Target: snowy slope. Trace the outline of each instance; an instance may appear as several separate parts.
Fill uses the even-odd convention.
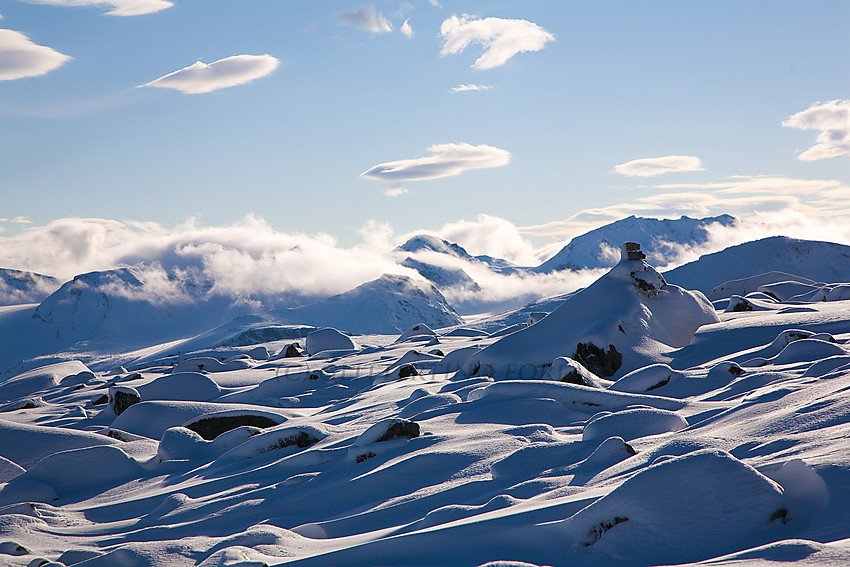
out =
[[[672,286],[642,260],[624,260],[606,275],[521,332],[499,338],[461,327],[436,333],[419,324],[400,334],[348,337],[337,332],[308,335],[291,357],[281,347],[310,329],[277,326],[267,317],[245,317],[179,344],[179,358],[165,346],[127,371],[73,361],[50,364],[19,360],[28,370],[0,376],[0,564],[12,566],[257,567],[261,565],[477,567],[498,560],[500,565],[580,565],[588,567],[704,564],[748,567],[808,565],[835,566],[850,563],[850,452],[845,441],[850,430],[850,307],[845,300],[769,304],[766,311],[713,313],[703,297]],[[572,337],[592,336],[621,347],[625,363],[638,367],[603,379],[583,371],[592,383],[575,383]],[[475,376],[457,369],[469,360],[492,361],[494,353],[531,366],[557,354],[543,379],[509,380],[480,366]],[[394,296],[394,286],[416,297],[410,280],[383,278],[326,305],[327,313],[364,302],[363,318],[376,316],[370,299]],[[104,312],[94,291],[58,297],[40,315],[62,319],[74,308],[98,316]],[[0,325],[47,324],[31,318],[32,308],[0,310]],[[128,328],[147,311],[123,311]],[[88,355],[79,343],[65,355]]]
[[[827,242],[802,240],[778,236],[758,240],[731,247],[719,252],[705,255],[694,261],[664,273],[665,278],[672,283],[691,289],[698,289],[707,295],[718,285],[727,281],[753,276],[767,272],[778,271],[822,282],[850,282],[850,246]]]
[[[659,219],[631,216],[614,222],[574,238],[554,256],[532,270],[538,273],[547,273],[560,270],[576,270],[609,267],[617,263],[619,259],[619,248],[622,243],[628,241],[639,242],[647,252],[648,260],[654,265],[663,266],[676,257],[678,249],[682,247],[697,247],[707,241],[708,237],[707,227],[712,225],[731,226],[737,221],[728,214],[700,219],[694,219],[684,216],[678,219]]]
[[[417,323],[423,323],[431,327],[437,328],[460,324],[462,320],[434,286],[402,276],[385,274],[381,278],[361,285],[352,290],[313,304],[278,312],[280,318],[293,324],[307,324],[317,326],[329,326],[356,333],[387,333],[400,332]]]
[[[566,299],[557,309],[535,324],[506,336],[474,356],[466,363],[465,370],[471,376],[482,374],[506,378],[541,377],[556,358],[564,356],[575,359],[592,372],[604,377],[619,376],[647,364],[664,361],[673,350],[687,345],[698,327],[718,321],[713,308],[703,294],[690,292],[666,283],[661,275],[642,259],[629,259],[624,248],[622,260],[595,283]]]
[[[0,268],[0,306],[33,303],[38,303],[58,289],[61,283],[56,278],[36,273],[10,269]]]

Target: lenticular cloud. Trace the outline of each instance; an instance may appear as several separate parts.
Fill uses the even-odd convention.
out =
[[[813,161],[821,159],[837,157],[850,157],[850,100],[835,100],[829,102],[812,104],[809,108],[793,115],[783,122],[783,126],[797,128],[803,130],[821,130],[816,139],[817,143],[800,154],[797,158],[803,161]]]
[[[0,29],[0,81],[7,80],[13,80],[28,77],[41,76],[61,66],[72,58],[47,47],[33,43],[25,34],[16,31],[5,29]]]
[[[548,42],[554,41],[555,37],[538,25],[526,20],[494,18],[477,19],[467,15],[461,17],[452,16],[442,23],[440,32],[444,41],[440,55],[459,54],[472,43],[478,43],[484,46],[484,52],[471,66],[479,69],[487,69],[503,65],[517,53],[542,50]]]
[[[509,164],[511,155],[508,151],[488,145],[473,145],[466,143],[448,143],[429,146],[428,151],[435,155],[427,157],[400,160],[379,164],[362,173],[362,177],[393,182],[397,182],[434,179],[458,175],[467,170],[500,167]]]
[[[200,94],[247,83],[270,74],[279,66],[279,60],[267,54],[262,56],[246,55],[231,56],[209,64],[199,61],[194,64],[159,78],[141,86],[175,89],[188,94]]]
[[[173,6],[173,3],[165,0],[26,0],[31,3],[78,7],[107,7],[112,8],[105,14],[117,16],[132,16],[143,15],[157,12]]]
[[[615,166],[615,171],[620,174],[625,176],[642,177],[649,177],[674,172],[704,171],[700,159],[692,156],[665,156],[665,157],[637,159]]]

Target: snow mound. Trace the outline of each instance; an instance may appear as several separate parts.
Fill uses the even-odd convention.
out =
[[[566,300],[552,313],[534,325],[517,331],[500,339],[469,359],[463,369],[470,375],[488,375],[501,378],[540,378],[557,357],[570,357],[599,377],[620,376],[645,364],[663,361],[665,354],[689,344],[697,327],[720,321],[708,301],[700,292],[691,292],[666,283],[661,274],[641,259],[629,259],[629,250],[624,250],[621,262],[591,285]]]
[[[74,375],[79,375],[84,372],[92,373],[81,361],[68,361],[39,367],[14,376],[0,383],[0,401],[14,400],[57,385],[65,378]]]
[[[640,557],[642,561],[680,561],[695,560],[737,550],[763,541],[771,532],[782,531],[783,524],[793,521],[788,512],[781,487],[751,467],[722,450],[705,449],[669,459],[643,470],[606,495],[565,521],[564,526],[576,545],[618,560]]]
[[[195,401],[209,401],[221,396],[221,390],[217,383],[207,376],[197,372],[178,372],[157,378],[151,382],[141,385],[136,388],[142,400],[172,400]]]
[[[306,351],[311,356],[324,351],[349,351],[357,349],[357,346],[350,337],[334,328],[322,328],[311,333],[305,338]]]
[[[786,273],[781,271],[769,271],[769,272],[725,282],[713,288],[708,296],[712,301],[731,297],[733,295],[745,296],[749,293],[760,290],[760,288],[778,285],[781,287],[791,284],[796,284],[802,286],[815,286],[816,282],[804,277]]]
[[[687,422],[681,415],[671,411],[643,407],[639,408],[629,408],[615,412],[603,412],[592,417],[582,429],[582,441],[588,441],[613,437],[620,437],[627,441],[646,436],[678,431],[688,426]]]
[[[410,327],[401,334],[395,342],[398,343],[413,340],[429,340],[434,337],[436,337],[436,333],[425,324],[420,323]]]

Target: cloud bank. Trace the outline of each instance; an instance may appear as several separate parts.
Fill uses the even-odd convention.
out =
[[[503,65],[517,53],[542,50],[548,42],[555,40],[554,36],[538,25],[526,20],[497,18],[493,17],[478,19],[472,16],[465,15],[461,17],[453,16],[443,22],[440,30],[443,40],[441,55],[457,54],[462,52],[474,42],[483,46],[483,54],[473,63],[472,68],[487,69]]]
[[[666,156],[655,158],[646,158],[638,159],[623,163],[615,166],[614,170],[621,175],[635,177],[651,177],[667,173],[701,171],[706,170],[702,166],[700,159],[692,156]]]
[[[387,33],[392,31],[392,26],[381,13],[376,10],[372,5],[342,12],[337,17],[338,21],[343,24],[349,26],[365,31],[373,33]]]
[[[448,143],[429,146],[428,151],[434,155],[427,157],[400,160],[379,164],[362,173],[361,177],[398,183],[397,182],[427,180],[459,175],[468,170],[500,167],[509,164],[511,155],[508,151],[488,145],[473,145],[466,143]]]
[[[805,130],[819,130],[815,145],[802,152],[797,159],[804,161],[812,161],[829,158],[840,157],[850,157],[850,100],[834,100],[826,103],[814,103],[806,110],[796,113],[783,122],[783,126]]]
[[[25,34],[7,29],[0,29],[0,81],[40,76],[58,68],[71,59],[71,57],[58,52],[51,48],[33,43]]]
[[[262,56],[246,55],[240,55],[228,57],[208,64],[199,61],[192,65],[166,75],[140,86],[175,89],[187,94],[200,94],[248,83],[271,73],[279,66],[279,60],[267,54]]]
[[[24,0],[30,3],[75,7],[98,7],[109,8],[105,15],[122,16],[136,16],[154,13],[168,8],[173,6],[173,3],[165,0]]]

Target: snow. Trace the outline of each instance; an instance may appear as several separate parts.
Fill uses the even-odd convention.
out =
[[[504,377],[540,378],[557,357],[567,356],[579,362],[593,373],[603,377],[619,376],[649,363],[666,361],[665,355],[688,344],[697,328],[718,320],[711,305],[701,293],[688,291],[666,283],[661,275],[643,260],[629,260],[624,252],[623,258],[614,268],[591,285],[567,299],[553,312],[535,324],[507,335],[469,359],[464,369],[471,375],[482,374]]]
[[[510,566],[801,565],[833,566],[850,564],[850,405],[850,307],[842,280],[807,270],[755,275],[744,270],[764,258],[728,264],[733,276],[699,285],[702,290],[724,285],[717,310],[701,292],[678,287],[629,248],[612,270],[584,289],[466,324],[441,309],[427,286],[389,276],[342,299],[238,316],[205,311],[232,307],[231,298],[206,298],[187,289],[178,302],[151,298],[148,272],[104,272],[79,278],[37,309],[32,304],[3,308],[0,387],[0,565],[82,566],[349,565]],[[786,257],[808,249],[804,268],[819,246],[771,240]],[[415,253],[461,254],[447,243],[419,239]],[[727,310],[733,295],[765,310]],[[352,330],[357,320],[380,333]],[[299,355],[283,356],[295,340]],[[306,320],[286,319],[299,311]]]

